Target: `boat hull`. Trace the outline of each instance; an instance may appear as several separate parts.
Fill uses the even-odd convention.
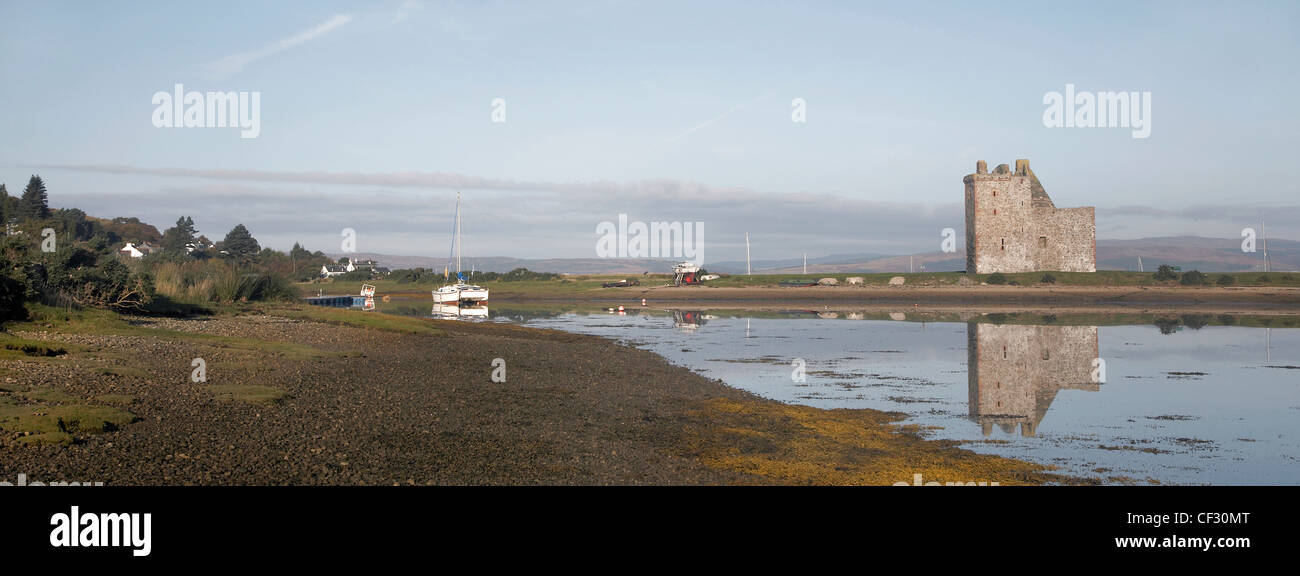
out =
[[[488,309],[486,306],[470,306],[462,307],[458,305],[448,304],[434,304],[431,314],[432,316],[442,318],[489,318]]]
[[[488,289],[477,287],[444,287],[432,292],[433,301],[437,303],[448,304],[452,304],[464,302],[472,302],[477,303],[486,302],[489,297],[489,293]]]

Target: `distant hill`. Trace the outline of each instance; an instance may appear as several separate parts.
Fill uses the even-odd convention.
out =
[[[1242,253],[1240,239],[1182,236],[1131,240],[1098,240],[1098,269],[1137,270],[1140,255],[1145,270],[1152,271],[1162,263],[1207,272],[1228,272],[1262,270],[1262,252]],[[506,257],[465,258],[464,265],[480,271],[506,272],[522,267],[533,271],[576,274],[615,274],[666,273],[672,270],[673,259],[613,259],[589,258],[525,259]],[[911,265],[915,271],[956,271],[965,269],[965,250],[960,245],[956,253],[929,252],[911,255],[841,254],[808,258],[808,273],[887,272],[907,272]],[[1300,242],[1272,238],[1268,242],[1270,269],[1280,271],[1300,271]],[[374,259],[393,269],[420,267],[440,269],[447,263],[445,258],[360,253],[349,255],[359,259]],[[755,273],[797,274],[803,271],[803,258],[754,260],[751,267]],[[710,272],[742,274],[746,271],[744,261],[705,263]],[[332,254],[333,259],[342,254]]]
[[[1242,253],[1240,239],[1230,239],[1181,236],[1130,240],[1099,240],[1097,248],[1098,268],[1106,270],[1138,270],[1138,256],[1142,258],[1143,269],[1153,271],[1161,264],[1178,266],[1185,270],[1194,269],[1207,272],[1259,271],[1263,269],[1262,252]],[[909,270],[909,256],[903,255],[815,266],[809,261],[808,273],[883,272],[903,272]],[[1270,270],[1293,271],[1300,270],[1300,242],[1281,239],[1268,240]],[[925,271],[957,271],[965,269],[965,250],[959,246],[956,255],[937,252],[912,255],[915,270],[920,271],[923,265]],[[767,273],[799,273],[803,269],[800,265],[761,270]]]
[[[826,256],[809,257],[807,261],[809,272],[813,272],[814,266],[825,271],[843,265],[857,265],[861,263],[887,257],[887,255],[876,253],[861,253],[857,254],[837,254]],[[797,272],[802,270],[803,257],[797,258],[753,260],[750,268],[755,272],[762,270],[777,270]],[[746,263],[742,261],[724,261],[713,263],[707,263],[706,267],[709,271],[721,273],[742,274],[746,272]]]
[[[121,217],[110,219],[87,216],[87,220],[97,221],[104,229],[117,235],[120,240],[125,242],[140,243],[147,242],[157,244],[161,239],[162,235],[155,226],[145,223],[134,217],[129,218]]]
[[[868,273],[921,271],[934,272],[965,270],[965,251],[959,248],[957,254],[938,252],[908,255],[881,256],[854,262],[843,262],[814,265],[812,259],[809,260],[808,273],[832,273],[861,272]],[[797,274],[803,272],[802,263],[798,266],[790,266],[761,270],[755,267],[755,272],[787,274]]]
[[[1241,239],[1230,239],[1183,236],[1179,237],[1139,239],[1135,240],[1102,240],[1098,242],[1098,267],[1103,269],[1138,270],[1137,259],[1141,256],[1144,270],[1153,270],[1160,264],[1181,266],[1183,270],[1196,270],[1213,272],[1259,271],[1263,269],[1262,252],[1246,253],[1241,252]],[[1280,271],[1300,271],[1300,242],[1281,239],[1270,239],[1267,243],[1269,255],[1270,269]]]
[[[677,260],[667,259],[615,258],[611,259],[594,258],[525,259],[509,257],[468,257],[463,259],[463,266],[468,270],[503,273],[518,268],[526,268],[533,271],[569,274],[613,274],[670,273]],[[447,263],[446,257],[400,256],[374,253],[334,254],[328,255],[335,259],[345,256],[361,260],[372,259],[391,269],[405,269],[421,267],[440,271]]]

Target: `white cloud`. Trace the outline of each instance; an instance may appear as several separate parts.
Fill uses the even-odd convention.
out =
[[[290,37],[279,40],[258,50],[233,54],[210,63],[205,66],[205,73],[211,80],[220,80],[228,78],[240,72],[248,65],[256,61],[318,38],[346,24],[352,20],[353,16],[344,14],[334,16],[327,21],[312,28]]]
[[[704,222],[710,257],[715,261],[744,259],[744,233],[749,232],[762,259],[849,253],[903,254],[937,250],[943,228],[964,229],[964,212],[958,196],[946,203],[908,203],[873,201],[828,194],[764,192],[667,179],[621,182],[522,182],[451,173],[370,173],[215,170],[79,165],[41,165],[42,172],[60,170],[166,179],[158,184],[133,187],[131,192],[67,191],[53,199],[61,206],[73,206],[100,217],[136,216],[156,225],[168,225],[181,215],[193,215],[203,231],[221,234],[240,222],[281,250],[300,240],[313,249],[333,247],[342,228],[364,231],[369,252],[436,256],[442,252],[457,191],[465,192],[466,231],[477,254],[539,258],[593,256],[596,224],[628,213],[630,220]],[[1178,208],[1127,206],[1098,209],[1098,230],[1102,240],[1191,234],[1234,239],[1243,226],[1258,226],[1261,214],[1268,216],[1269,238],[1294,238],[1299,235],[1300,207],[1291,205],[1189,206]],[[177,182],[175,177],[208,182]]]

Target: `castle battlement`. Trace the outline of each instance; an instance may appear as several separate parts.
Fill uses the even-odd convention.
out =
[[[1017,159],[1014,170],[1007,164],[1000,164],[990,173],[984,160],[977,162],[976,172],[965,177],[967,272],[980,274],[1043,271],[1095,271],[1095,210],[1091,207],[1058,209],[1033,172],[1027,159]]]

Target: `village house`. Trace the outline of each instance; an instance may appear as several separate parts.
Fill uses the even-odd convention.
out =
[[[358,270],[368,271],[372,275],[387,275],[391,273],[390,269],[379,266],[377,261],[371,260],[359,261],[355,262],[350,259],[346,259],[346,264],[330,265],[323,265],[321,271],[320,278],[330,278],[338,276]]]
[[[141,258],[144,256],[144,252],[140,250],[132,243],[128,242],[118,251],[121,253],[132,258]]]
[[[146,241],[139,244],[128,242],[119,250],[119,254],[138,259],[150,254],[161,251],[161,248],[154,246]]]
[[[320,276],[323,278],[330,278],[343,275],[356,269],[355,268],[350,261],[345,265],[323,265],[321,271]]]

